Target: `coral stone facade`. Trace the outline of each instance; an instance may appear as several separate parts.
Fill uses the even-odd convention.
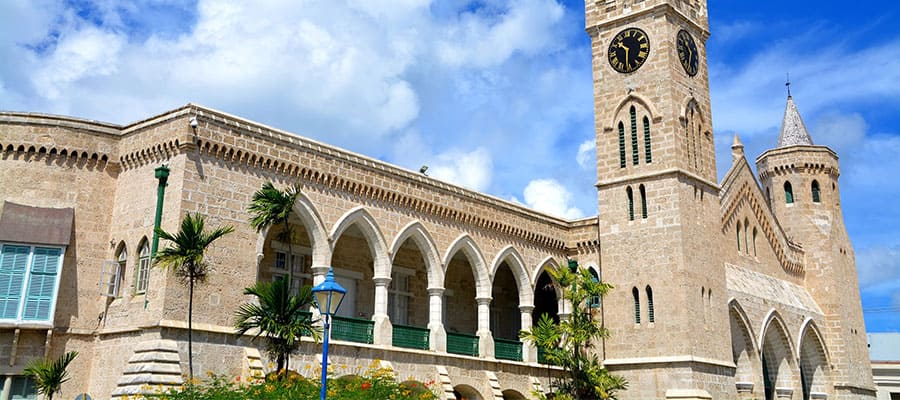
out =
[[[187,367],[187,287],[172,275],[149,266],[158,182],[154,172],[162,163],[170,168],[162,210],[162,228],[173,232],[186,212],[204,214],[212,226],[232,225],[236,231],[216,242],[207,256],[213,272],[194,292],[194,370],[245,377],[271,369],[259,343],[233,335],[234,311],[246,300],[242,288],[285,276],[292,267],[297,285],[321,283],[330,266],[349,293],[335,322],[330,358],[338,375],[357,373],[376,360],[395,369],[402,380],[433,381],[447,399],[532,399],[531,390],[551,391],[547,378],[555,369],[542,364],[538,351],[516,337],[544,312],[563,320],[573,308],[548,289],[546,269],[569,256],[617,287],[594,311],[612,334],[596,349],[608,368],[630,380],[624,399],[850,399],[874,397],[852,247],[841,217],[838,156],[827,147],[814,145],[791,98],[787,105],[780,145],[756,158],[756,179],[736,137],[731,167],[720,182],[716,173],[705,48],[709,34],[705,0],[586,1],[586,27],[592,41],[596,116],[598,215],[571,222],[296,135],[193,104],[124,126],[50,115],[0,112],[0,247],[0,313],[0,375],[4,376],[2,400],[29,391],[21,372],[31,359],[79,350],[62,397],[86,393],[97,399],[115,398],[182,383]],[[297,184],[302,191],[292,216],[293,237],[285,238],[279,226],[260,233],[249,226],[247,208],[253,193],[269,180],[279,187]],[[650,50],[642,66],[625,74],[615,71],[607,47],[627,28],[637,28],[649,37]],[[60,229],[71,231],[66,241],[42,240],[39,215],[72,215]],[[291,360],[292,369],[319,366],[320,346],[309,340]],[[683,65],[683,30],[696,42],[697,73]]]

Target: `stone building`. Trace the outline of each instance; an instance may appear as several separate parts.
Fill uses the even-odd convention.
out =
[[[60,116],[13,112],[0,112],[0,247],[0,373],[4,378],[2,400],[32,392],[21,371],[34,358],[79,350],[62,397],[86,393],[99,400],[147,390],[145,385],[178,385],[187,369],[186,287],[173,276],[150,266],[152,230],[157,200],[156,168],[165,163],[170,171],[162,212],[162,228],[173,231],[186,212],[200,212],[213,226],[232,225],[237,230],[214,244],[208,257],[213,273],[196,289],[194,309],[195,370],[245,376],[270,368],[253,341],[233,336],[233,313],[247,299],[240,291],[256,281],[278,279],[292,267],[299,284],[319,283],[330,266],[349,293],[335,323],[331,363],[344,366],[337,374],[351,374],[380,359],[406,379],[435,382],[447,398],[529,399],[531,389],[548,390],[547,368],[534,348],[515,340],[543,312],[564,319],[572,307],[559,300],[544,269],[570,256],[616,287],[597,311],[612,335],[597,349],[607,368],[631,381],[625,399],[845,399],[874,397],[852,245],[844,227],[840,202],[838,157],[831,149],[813,143],[790,97],[777,146],[756,158],[757,180],[736,136],[731,169],[717,180],[705,45],[709,35],[706,0],[587,0],[586,29],[592,40],[597,151],[598,216],[574,220],[561,219],[293,134],[204,107],[191,104],[124,126]],[[259,234],[247,224],[250,196],[268,180],[281,187],[298,184],[302,191],[293,216],[292,255],[278,227]],[[306,340],[292,366],[317,365],[320,346]]]

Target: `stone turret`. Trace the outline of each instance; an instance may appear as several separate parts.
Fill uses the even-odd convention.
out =
[[[840,167],[837,154],[828,147],[814,144],[792,98],[788,96],[782,127],[776,148],[766,151],[756,161],[759,178],[767,194],[770,207],[791,240],[801,245],[807,255],[804,263],[806,288],[819,305],[829,322],[823,331],[830,354],[834,386],[839,398],[872,385],[853,248],[844,225],[839,188]]]

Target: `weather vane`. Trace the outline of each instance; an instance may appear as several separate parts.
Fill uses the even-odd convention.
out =
[[[787,87],[787,91],[788,97],[791,97],[790,87],[791,85],[789,71],[787,74],[787,79],[785,85]]]

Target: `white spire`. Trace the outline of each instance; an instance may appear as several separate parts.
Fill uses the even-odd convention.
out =
[[[782,125],[777,147],[784,147],[798,145],[813,145],[811,137],[802,119],[798,110],[793,101],[790,95],[788,97]]]

